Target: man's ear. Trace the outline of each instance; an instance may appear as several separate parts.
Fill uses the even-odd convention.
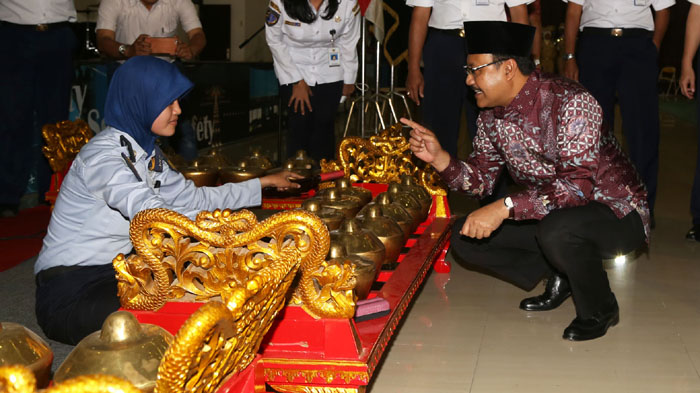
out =
[[[517,64],[514,59],[510,58],[510,59],[505,60],[503,64],[505,75],[507,80],[511,80],[515,77],[517,68]]]

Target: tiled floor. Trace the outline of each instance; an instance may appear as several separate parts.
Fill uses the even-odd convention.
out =
[[[576,314],[571,299],[555,310],[541,313],[520,311],[517,306],[522,298],[541,293],[542,285],[529,293],[491,277],[467,270],[455,263],[450,274],[431,273],[391,346],[369,389],[370,393],[455,392],[488,393],[520,392],[555,393],[592,392],[700,392],[700,243],[685,241],[684,236],[690,225],[689,196],[696,151],[696,139],[692,125],[667,115],[662,118],[661,169],[656,215],[657,225],[648,251],[633,262],[607,271],[620,306],[620,323],[601,339],[576,343],[563,340],[560,335]],[[468,211],[470,206],[456,199],[453,209]]]

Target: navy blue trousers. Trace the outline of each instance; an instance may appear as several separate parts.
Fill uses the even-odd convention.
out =
[[[579,37],[577,52],[577,60],[580,73],[580,81],[592,94],[602,107],[605,120],[610,126],[614,125],[615,102],[619,102],[626,145],[630,158],[647,188],[650,211],[653,212],[656,197],[659,162],[659,114],[657,85],[658,67],[658,53],[651,36],[619,37],[587,34],[584,30]]]
[[[68,26],[61,27],[41,32],[0,22],[0,53],[3,53],[0,62],[0,74],[2,78],[0,85],[0,156],[0,204],[18,204],[26,189],[32,169],[36,168],[38,193],[41,201],[48,189],[52,172],[41,150],[32,146],[44,146],[40,131],[43,125],[68,119],[71,89],[74,73],[72,59],[77,43],[72,29]]]
[[[423,49],[424,73],[424,97],[422,101],[423,111],[423,119],[425,126],[435,133],[442,147],[453,157],[457,157],[458,141],[462,108],[466,105],[466,113],[468,132],[472,141],[476,133],[476,122],[478,115],[478,111],[472,91],[466,85],[466,74],[463,68],[466,64],[466,56],[464,39],[454,35],[444,33],[436,29],[430,29]]]
[[[422,100],[424,125],[435,133],[442,147],[453,157],[457,157],[460,125],[462,108],[466,107],[467,128],[472,142],[477,131],[477,119],[480,111],[476,105],[473,91],[466,85],[466,74],[464,70],[467,55],[464,40],[458,36],[442,32],[436,29],[430,29],[423,49],[424,75],[424,99]],[[483,205],[507,194],[507,175],[501,175],[492,196],[484,198]]]
[[[74,345],[91,333],[101,329],[104,320],[113,312],[119,310],[120,304],[117,294],[117,282],[114,269],[111,263],[103,265],[79,267],[64,273],[46,277],[47,273],[40,272],[36,278],[36,301],[35,310],[38,323],[48,338],[68,344]]]
[[[697,131],[698,149],[694,178],[691,194],[691,200],[690,207],[694,226],[700,225],[700,97],[697,96],[700,95],[700,52],[695,56],[697,57],[696,72],[696,94],[695,98],[697,106],[697,122],[696,127]]]
[[[343,81],[329,83],[310,86],[312,94],[310,100],[313,111],[306,110],[303,116],[300,111],[295,113],[292,107],[287,107],[287,157],[293,156],[297,150],[304,150],[318,162],[323,158],[331,160],[335,158],[335,119],[343,88]],[[282,101],[282,105],[286,106],[291,96],[293,85],[289,84],[280,86],[280,93]]]
[[[459,219],[454,225],[451,241],[451,249],[456,261],[466,267],[487,272],[527,290],[531,289],[554,269],[567,277],[571,285],[577,315],[583,318],[590,317],[610,302],[612,295],[607,275],[602,265],[602,260],[629,253],[644,243],[645,235],[642,221],[636,210],[619,219],[608,206],[595,202],[591,202],[584,206],[554,210],[540,221],[533,220],[521,221],[506,220],[488,239],[477,240],[461,236],[459,232],[466,218]]]

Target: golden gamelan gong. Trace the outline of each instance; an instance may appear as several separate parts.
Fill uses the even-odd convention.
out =
[[[101,331],[94,332],[80,341],[56,372],[53,380],[58,383],[81,375],[104,374],[116,376],[127,380],[142,391],[149,392],[154,389],[159,366],[163,356],[173,339],[172,335],[159,326],[147,324],[139,324],[134,315],[126,311],[117,311],[109,315],[103,325]]]

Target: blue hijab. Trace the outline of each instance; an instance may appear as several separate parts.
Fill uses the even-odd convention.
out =
[[[105,124],[127,133],[149,154],[153,151],[156,137],[151,130],[154,121],[166,107],[184,95],[193,87],[193,83],[184,76],[173,64],[158,58],[150,56],[137,56],[128,60],[116,70],[110,83],[105,104]]]

